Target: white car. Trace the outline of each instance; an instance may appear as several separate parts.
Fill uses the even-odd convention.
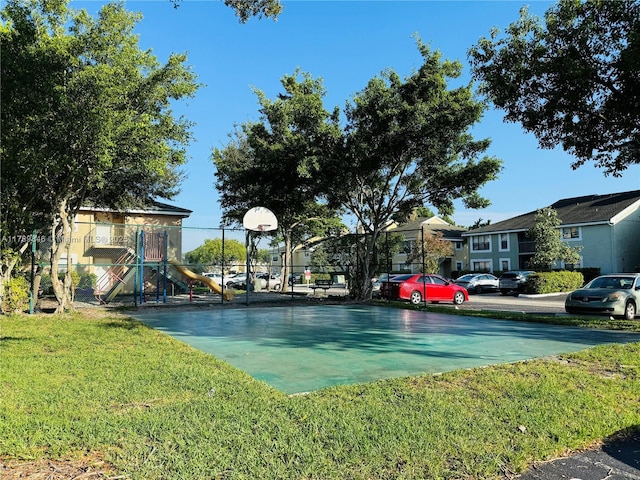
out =
[[[499,290],[499,279],[493,275],[488,273],[471,273],[462,276],[453,281],[456,284],[466,288],[469,293],[474,293],[493,292]]]
[[[256,273],[256,277],[262,280],[262,284],[263,288],[267,288],[267,284],[269,290],[279,290],[281,286],[280,276],[276,274],[260,273]]]
[[[222,275],[220,273],[210,272],[206,272],[201,275],[210,278],[219,285],[222,285],[223,279]]]
[[[228,289],[229,288],[238,289],[243,290],[247,288],[247,276],[244,272],[235,276],[228,281],[226,285]],[[266,289],[267,285],[266,279],[262,278],[256,277],[256,282],[260,282],[260,289]]]

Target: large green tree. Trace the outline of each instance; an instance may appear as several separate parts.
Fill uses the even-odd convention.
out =
[[[140,49],[133,29],[140,16],[125,10],[121,3],[104,5],[95,19],[86,12],[67,9],[67,0],[29,1],[9,0],[2,12],[2,118],[3,188],[10,183],[12,198],[2,197],[12,215],[23,203],[31,211],[14,221],[48,228],[52,242],[51,267],[54,272],[68,245],[71,220],[81,206],[88,204],[116,209],[142,205],[154,198],[170,198],[177,193],[182,174],[180,168],[187,158],[185,148],[190,140],[190,122],[172,115],[171,102],[193,95],[198,86],[183,54],[172,54],[165,63],[160,63],[150,51]],[[71,306],[71,275],[67,274],[62,282],[52,274],[54,291],[61,311]]]
[[[489,38],[482,38],[468,51],[474,77],[481,82],[481,89],[496,106],[506,112],[505,121],[520,123],[525,130],[534,134],[543,148],[561,147],[575,157],[574,169],[591,160],[608,175],[620,176],[628,166],[640,163],[640,2],[636,0],[561,0],[545,13],[543,20],[531,15],[525,7],[521,10],[519,19],[507,27],[503,36],[497,28],[492,30]]]
[[[241,23],[246,23],[250,18],[255,17],[259,18],[266,17],[276,20],[283,8],[282,4],[277,0],[224,0],[225,5],[232,8]],[[183,0],[170,0],[177,9]]]
[[[219,266],[242,263],[246,260],[246,248],[244,244],[237,240],[233,239],[227,239],[223,242],[219,237],[215,239],[206,239],[203,244],[195,249],[190,251],[185,254],[186,261],[199,267],[198,270],[202,271],[202,267],[209,266]]]
[[[538,270],[550,270],[555,266],[558,261],[574,265],[580,263],[580,257],[581,247],[572,247],[562,240],[561,232],[559,228],[561,223],[556,210],[550,207],[539,209],[536,213],[534,226],[529,229],[528,234],[534,241],[534,254],[530,261],[530,268]]]
[[[342,134],[338,121],[338,109],[331,113],[325,110],[322,101],[325,91],[321,79],[314,79],[308,74],[297,71],[291,75],[285,75],[281,81],[284,91],[274,100],[269,100],[261,90],[255,90],[260,106],[261,121],[245,123],[236,131],[225,149],[213,149],[212,159],[216,168],[216,187],[220,192],[225,222],[230,223],[240,223],[244,215],[250,208],[258,206],[266,207],[274,213],[278,220],[278,232],[285,244],[282,278],[287,278],[291,264],[291,252],[307,239],[339,232],[343,227],[335,212],[319,201],[321,183],[317,178],[321,160],[327,151],[335,151],[335,145],[342,140]]]
[[[234,9],[238,18],[241,23],[245,23],[249,18],[254,17],[260,18],[265,17],[276,20],[283,8],[281,3],[277,0],[224,0],[225,5]]]
[[[15,273],[14,268],[20,264],[21,256],[30,249],[31,234],[34,230],[39,234],[50,227],[51,206],[47,198],[47,192],[42,190],[42,178],[29,165],[29,157],[35,157],[46,145],[46,127],[42,125],[47,118],[52,122],[51,106],[56,104],[57,98],[56,85],[64,71],[65,57],[52,42],[43,41],[39,36],[43,21],[38,14],[29,13],[26,5],[8,2],[0,13],[2,21],[0,28],[0,102],[1,139],[2,171],[0,178],[0,206],[1,256],[0,297],[4,291],[4,286]]]
[[[330,205],[340,206],[356,218],[363,233],[360,246],[356,249],[360,256],[355,277],[351,279],[350,292],[356,298],[370,297],[372,264],[376,243],[390,220],[404,222],[415,208],[430,204],[444,215],[453,213],[453,200],[461,198],[466,206],[473,208],[485,207],[489,203],[478,194],[479,187],[496,178],[501,168],[499,159],[482,155],[490,145],[489,139],[475,140],[469,131],[480,119],[485,108],[484,104],[475,98],[471,85],[450,88],[448,82],[461,76],[461,63],[444,60],[438,51],[434,51],[418,39],[417,44],[423,59],[423,65],[405,80],[391,69],[372,79],[347,105],[345,110],[347,121],[344,143],[340,151],[326,157],[321,171],[325,195]]]

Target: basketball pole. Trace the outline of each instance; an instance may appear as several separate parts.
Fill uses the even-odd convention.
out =
[[[245,244],[246,252],[246,304],[249,305],[249,290],[251,286],[251,268],[250,264],[252,251],[251,236],[251,231],[263,232],[277,229],[277,220],[274,214],[268,209],[264,207],[254,207],[245,213],[243,220],[243,225],[246,230]]]
[[[246,232],[246,239],[245,243],[246,253],[246,305],[248,306],[250,297],[249,293],[250,285],[250,260],[251,248],[250,244],[251,236],[251,230],[247,229]]]
[[[259,224],[255,230],[249,229],[246,230],[246,295],[246,305],[248,306],[250,302],[250,289],[252,284],[254,293],[256,288],[251,282],[251,255],[253,251],[254,247],[255,237],[252,237],[252,232],[254,231],[261,232],[265,230],[265,225]],[[270,227],[267,224],[266,227]]]

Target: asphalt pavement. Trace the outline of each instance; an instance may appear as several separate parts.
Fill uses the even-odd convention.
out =
[[[526,472],[519,476],[517,480],[558,480],[562,479],[573,480],[640,480],[640,428],[636,428],[635,432],[624,436],[616,436],[612,439],[605,441],[600,448],[580,452],[567,457],[533,465]]]
[[[528,295],[522,294],[517,296],[513,295],[503,295],[499,293],[484,293],[482,294],[469,294],[469,300],[458,308],[478,309],[500,311],[505,311],[529,313],[565,314],[564,303],[567,293],[559,293],[540,295]]]
[[[455,307],[459,309],[475,309],[532,313],[565,314],[564,303],[567,293],[559,293],[540,295],[533,295],[521,294],[517,296],[512,294],[508,295],[503,295],[498,292],[489,292],[480,294],[469,294],[469,301]],[[343,285],[335,285],[327,290],[314,292],[310,287],[303,283],[295,285],[292,290],[297,294],[305,293],[314,296],[344,296],[348,295],[348,289]],[[442,305],[447,306],[444,302]]]

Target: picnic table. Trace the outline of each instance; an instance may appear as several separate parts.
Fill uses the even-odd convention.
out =
[[[317,288],[322,289],[326,292],[333,284],[333,280],[331,279],[316,279],[314,283],[315,284],[309,285],[309,288],[314,289],[314,295]]]

